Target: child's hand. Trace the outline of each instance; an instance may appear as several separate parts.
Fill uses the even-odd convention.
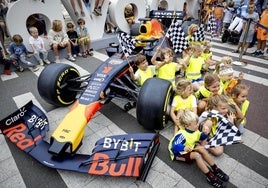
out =
[[[134,71],[131,65],[129,68],[129,72],[132,73],[134,73]]]
[[[28,52],[26,55],[27,58],[30,58],[31,56]]]
[[[185,146],[184,149],[185,152],[190,152],[193,151],[189,148],[191,147]]]
[[[34,50],[34,55],[37,55],[38,54],[37,50]],[[29,54],[28,53],[28,55],[29,55]]]
[[[238,80],[243,80],[244,74],[243,72],[240,72],[238,76]]]

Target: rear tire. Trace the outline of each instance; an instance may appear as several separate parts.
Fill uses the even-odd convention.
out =
[[[77,91],[70,90],[70,86],[72,88],[79,88],[80,84],[76,83],[72,83],[72,85],[71,86],[69,82],[68,84],[68,80],[76,78],[80,76],[80,75],[77,69],[69,65],[60,63],[55,63],[57,64],[51,64],[46,67],[41,73],[38,80],[38,90],[41,97],[47,102],[56,106],[67,106],[71,104],[75,101],[77,93]]]
[[[163,129],[169,119],[169,108],[172,97],[174,92],[173,91],[172,85],[169,81],[161,79],[155,78],[151,78],[147,80],[146,80],[141,89],[138,97],[136,113],[138,122],[145,128],[150,130],[157,129],[155,130]]]

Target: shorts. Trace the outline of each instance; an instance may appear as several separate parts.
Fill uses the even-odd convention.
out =
[[[198,82],[202,82],[203,80],[203,78],[199,78],[191,81],[193,83]]]
[[[66,45],[63,47],[58,45],[58,48],[59,50],[64,49],[68,46]],[[51,46],[51,50],[53,50],[53,43]]]
[[[265,36],[264,32],[266,31],[262,28],[258,27],[257,32],[257,39],[260,40],[264,41],[268,39],[268,30]]]
[[[189,163],[193,162],[193,158],[192,160],[190,157],[191,152],[181,155],[180,154],[177,156],[175,156],[175,160],[182,161]]]
[[[246,40],[246,43],[251,43],[252,42],[255,31],[253,30],[249,30],[248,33]],[[241,38],[240,36],[239,42],[243,42],[244,37],[245,33],[245,29],[242,33]]]

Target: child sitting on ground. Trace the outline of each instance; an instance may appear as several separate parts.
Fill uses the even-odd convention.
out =
[[[192,94],[193,92],[193,87],[191,81],[184,79],[182,79],[177,82],[175,90],[176,93],[173,99],[170,112],[170,115],[175,125],[174,128],[174,136],[182,127],[180,126],[179,119],[180,117],[183,112],[183,110],[188,109],[191,111],[192,111],[197,114],[197,106],[196,97]]]
[[[219,64],[216,69],[215,72],[219,75],[221,86],[223,89],[224,94],[229,94],[231,90],[236,84],[240,83],[243,78],[244,73],[240,72],[238,78],[235,78],[234,75],[234,70],[233,70],[231,65],[229,65]]]
[[[39,63],[39,64],[43,66],[45,61],[46,64],[50,64],[50,62],[47,58],[48,54],[47,50],[45,48],[44,42],[42,38],[38,35],[38,29],[35,27],[31,27],[30,26],[29,31],[31,35],[29,39],[29,43],[33,51],[34,55],[34,56]],[[43,58],[43,60],[41,59],[40,54],[42,54]]]
[[[247,99],[249,87],[243,84],[239,84],[232,88],[232,89],[230,93],[231,98],[234,102],[239,108],[237,111],[237,108],[234,109],[237,114],[237,112],[239,113],[241,109],[241,111],[243,116],[237,117],[239,116],[236,116],[235,123],[237,125],[240,132],[242,134],[244,133],[244,129],[246,122],[246,114],[250,103]]]
[[[38,67],[34,64],[26,60],[26,57],[29,57],[29,53],[24,44],[23,43],[23,38],[18,34],[14,34],[12,38],[12,41],[9,47],[9,52],[11,53],[10,58],[13,63],[19,66],[19,61],[25,64],[30,67],[31,67],[30,69],[35,72],[35,71],[39,70],[39,67]]]
[[[149,65],[148,67],[148,63],[146,57],[147,56],[141,55],[143,54],[138,54],[135,59],[135,64],[138,68],[134,75],[134,71],[132,66],[129,67],[129,69],[130,75],[132,80],[136,82],[139,86],[142,86],[145,81],[149,78],[151,78],[155,76],[156,74],[156,69],[158,69],[161,65],[162,64],[153,65]]]
[[[5,53],[1,46],[0,47],[0,52],[1,50],[0,57],[0,62],[4,64],[4,74],[9,75],[11,75],[10,68],[11,63],[7,58]]]
[[[200,87],[198,91],[194,93],[198,101],[197,110],[199,116],[205,109],[207,105],[207,102],[208,98],[214,95],[217,95],[222,94],[223,90],[220,84],[220,79],[217,74],[207,73],[206,73],[204,77],[204,85]]]
[[[209,183],[215,187],[221,188],[222,187],[226,187],[225,182],[229,180],[229,176],[222,171],[215,163],[215,162],[206,149],[202,146],[195,145],[199,142],[203,141],[207,138],[207,134],[198,130],[198,117],[195,113],[188,110],[184,110],[179,120],[181,125],[184,129],[179,130],[175,136],[170,140],[168,148],[169,150],[171,159],[174,160],[187,162],[191,162],[195,160],[197,165],[201,171],[205,174]]]
[[[234,115],[230,110],[230,102],[228,97],[224,95],[214,95],[216,96],[212,96],[208,99],[207,106],[207,110],[217,112],[221,115],[226,117],[233,125],[234,123]],[[206,117],[206,115],[204,115],[208,112],[204,111],[199,118],[199,123],[200,129],[204,132],[209,135],[210,139],[211,138],[215,136],[218,124],[218,118],[216,117]],[[216,156],[219,156],[223,154],[224,150],[223,146],[218,146],[210,148],[209,147],[209,151]]]

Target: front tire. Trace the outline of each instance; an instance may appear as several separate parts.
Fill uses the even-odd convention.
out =
[[[77,69],[72,66],[65,64],[59,63],[55,63],[57,64],[52,64],[47,66],[41,73],[38,80],[38,90],[41,97],[47,102],[56,106],[67,106],[71,104],[75,101],[77,93],[78,92],[70,89],[72,88],[79,88],[80,84],[73,82],[67,82],[71,79],[73,79],[79,77],[80,75]]]
[[[151,78],[147,80],[146,80],[141,89],[138,97],[136,113],[138,122],[145,128],[151,130],[155,130],[153,129],[159,130],[164,128],[169,118],[169,107],[173,93],[173,88],[171,82],[170,82],[166,80],[155,78]]]

